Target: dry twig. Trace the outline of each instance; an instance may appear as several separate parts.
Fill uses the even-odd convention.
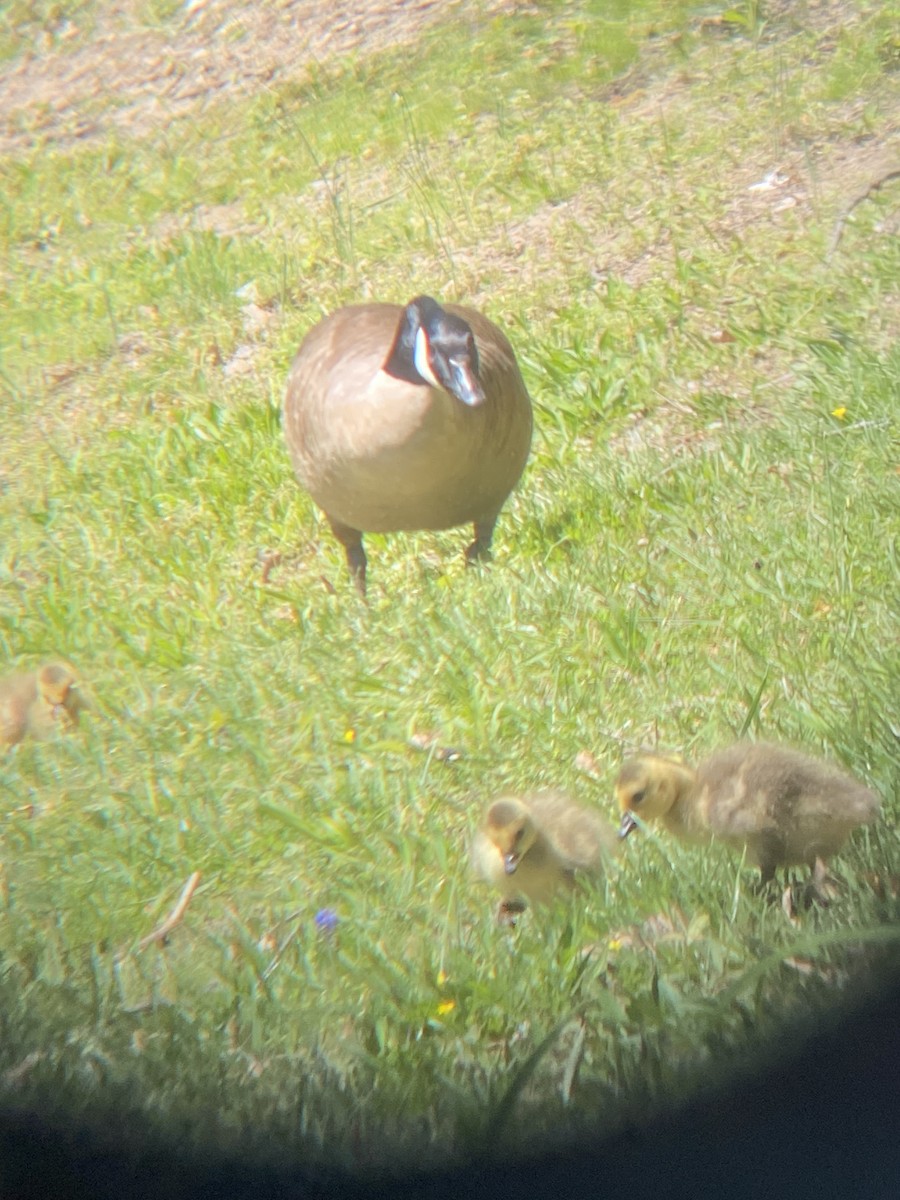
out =
[[[840,242],[847,222],[854,209],[882,187],[886,183],[900,176],[900,166],[896,166],[870,183],[845,206],[835,222],[831,240],[825,261],[830,262]]]
[[[161,941],[180,923],[195,890],[200,880],[200,872],[195,871],[189,878],[183,889],[176,905],[168,917],[154,930],[143,938],[138,945],[138,950],[142,951],[154,942]]]

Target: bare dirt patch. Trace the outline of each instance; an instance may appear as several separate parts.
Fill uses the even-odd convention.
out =
[[[192,0],[162,29],[136,28],[141,6],[134,0],[118,0],[101,8],[88,35],[69,27],[67,36],[0,66],[0,152],[20,153],[35,145],[61,147],[103,138],[115,131],[137,139],[197,114],[233,93],[251,96],[274,86],[304,81],[329,61],[414,44],[424,31],[440,22],[524,11],[526,6],[514,0],[294,0],[252,4],[244,0]],[[851,106],[834,105],[828,127],[787,131],[776,151],[752,161],[745,158],[728,167],[730,198],[712,232],[725,241],[741,237],[749,227],[794,220],[830,229],[853,198],[900,163],[900,97],[891,106],[883,96],[877,132],[851,134]],[[611,273],[634,288],[673,271],[673,253],[665,228],[655,243],[637,248],[607,223],[608,197],[600,184],[541,207],[525,218],[498,223],[497,236],[487,244],[455,247],[456,266],[465,268],[471,303],[487,302],[497,281],[512,278],[526,295],[561,258],[601,286]],[[676,72],[656,68],[650,46],[640,60],[597,100],[614,105],[633,122],[664,111],[669,119],[694,103],[691,86]],[[160,237],[188,225],[224,236],[259,233],[240,205],[198,206],[192,213],[166,216],[154,232]],[[820,0],[804,12],[804,24],[815,29],[822,53],[828,53],[849,10],[844,0]],[[771,38],[788,37],[793,33],[791,4],[771,5]],[[784,386],[786,366],[776,354],[761,371],[775,388]],[[703,380],[703,386],[727,392],[732,380]],[[695,331],[714,342],[722,330],[716,325]],[[728,29],[709,28],[703,36],[728,36]],[[250,361],[236,360],[235,374],[250,369]],[[629,213],[630,225],[642,225],[641,211]],[[251,341],[262,334],[257,327],[246,330]]]
[[[175,22],[162,29],[136,28],[137,6],[126,1],[108,5],[99,14],[87,41],[79,45],[79,31],[70,25],[63,40],[38,52],[31,50],[0,68],[0,152],[16,152],[36,142],[59,144],[101,138],[118,129],[135,138],[189,114],[233,90],[250,95],[271,85],[308,78],[310,70],[327,61],[413,43],[427,27],[452,15],[501,11],[509,1],[481,4],[471,0],[293,0],[254,4],[239,0],[211,3],[201,0],[184,6]]]

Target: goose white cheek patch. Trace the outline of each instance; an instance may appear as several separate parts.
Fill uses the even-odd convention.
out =
[[[431,365],[427,335],[423,329],[419,328],[416,332],[414,350],[414,363],[416,370],[421,377],[437,389],[442,387],[435,375]]]

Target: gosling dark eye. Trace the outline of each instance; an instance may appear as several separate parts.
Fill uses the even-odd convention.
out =
[[[631,798],[632,805],[638,805],[645,799],[646,790],[642,789],[634,793]]]
[[[517,845],[520,842],[524,832],[524,829],[520,828],[515,833],[514,841]]]

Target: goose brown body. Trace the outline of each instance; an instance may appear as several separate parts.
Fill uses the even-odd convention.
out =
[[[15,674],[0,680],[0,744],[14,745],[28,736],[38,739],[44,739],[78,721],[79,712],[85,705],[77,689],[77,674],[67,663],[47,663],[35,671]]]
[[[617,852],[615,831],[601,815],[579,804],[564,792],[548,791],[522,797],[502,796],[490,805],[472,846],[472,863],[477,874],[501,891],[504,902],[511,903],[523,899],[539,905],[549,903],[557,892],[571,890],[579,874],[596,877],[602,875],[610,857]]]
[[[361,550],[361,532],[443,529],[473,522],[476,536],[468,557],[486,556],[499,510],[519,478],[529,454],[532,426],[531,404],[512,349],[504,334],[477,310],[447,304],[442,311],[464,320],[474,335],[483,403],[464,403],[442,387],[389,373],[385,367],[407,307],[376,303],[345,307],[325,318],[307,334],[290,370],[284,407],[284,432],[297,478],[326,516],[347,551],[349,565],[364,589],[365,560]]]
[[[677,837],[693,841],[708,839],[711,835],[746,849],[749,857],[759,866],[764,882],[781,866],[823,862],[838,852],[855,827],[876,820],[880,805],[878,797],[858,781],[832,765],[788,747],[762,743],[742,743],[717,752],[694,769],[678,759],[656,754],[644,754],[624,765],[615,786],[623,816],[621,832],[624,837],[634,824],[632,812],[644,819],[657,819]]]

